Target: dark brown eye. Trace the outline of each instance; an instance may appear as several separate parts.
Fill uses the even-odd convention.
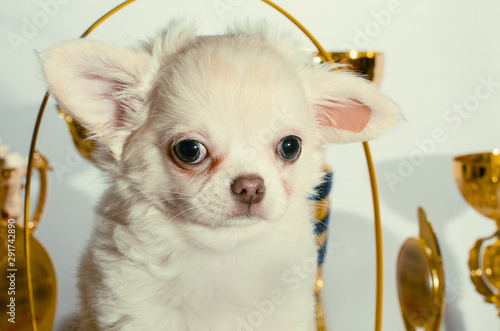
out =
[[[197,164],[203,161],[207,154],[207,150],[205,146],[199,142],[195,140],[182,140],[177,143],[174,147],[176,155],[180,158],[183,162],[191,164]]]
[[[291,161],[296,159],[300,155],[301,147],[301,139],[296,136],[287,136],[281,140],[277,147],[277,151],[279,156],[283,159],[287,161]]]

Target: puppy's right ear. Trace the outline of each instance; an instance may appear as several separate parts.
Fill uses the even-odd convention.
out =
[[[382,95],[377,87],[365,79],[344,71],[332,70],[333,66],[325,65],[323,66],[311,66],[308,71],[303,72],[303,83],[317,120],[319,136],[325,144],[361,141],[367,141],[386,132],[402,120],[402,115],[398,106],[386,96]]]
[[[84,126],[101,145],[109,148],[116,157],[121,151],[123,140],[130,131],[137,127],[144,112],[144,105],[151,79],[151,55],[142,50],[133,50],[110,45],[102,42],[89,40],[76,40],[62,45],[51,51],[46,59],[42,61],[42,67],[50,92],[66,112]]]

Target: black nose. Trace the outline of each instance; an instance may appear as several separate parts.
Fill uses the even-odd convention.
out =
[[[262,178],[256,175],[249,175],[245,176],[241,176],[234,180],[231,186],[232,193],[237,200],[243,203],[247,204],[251,204],[260,202],[263,198],[265,194],[265,186],[264,182]]]

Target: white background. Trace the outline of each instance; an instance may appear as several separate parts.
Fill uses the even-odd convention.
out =
[[[389,134],[373,142],[372,149],[379,180],[383,221],[385,274],[384,330],[403,330],[395,279],[395,266],[399,247],[405,239],[418,233],[416,207],[422,204],[435,226],[444,259],[447,299],[443,328],[449,331],[498,330],[500,326],[495,306],[484,302],[471,283],[467,265],[468,253],[475,240],[493,233],[495,224],[471,209],[459,195],[451,174],[451,158],[456,155],[486,151],[499,147],[500,87],[492,87],[488,97],[473,105],[475,92],[483,79],[500,83],[499,2],[494,0],[461,1],[399,0],[314,1],[282,0],[277,2],[303,23],[328,50],[344,50],[345,45],[384,52],[386,61],[382,90],[400,105],[407,120]],[[0,137],[14,150],[26,156],[37,111],[45,90],[37,55],[65,40],[78,37],[87,27],[120,1],[77,0],[41,1],[2,1],[0,13]],[[326,262],[324,295],[327,316],[331,330],[372,330],[374,321],[375,283],[375,260],[371,197],[361,144],[327,147],[327,159],[335,168],[330,241],[336,248]],[[56,320],[58,327],[77,310],[76,269],[79,256],[87,240],[92,224],[93,206],[104,188],[104,181],[94,167],[76,156],[68,131],[51,101],[47,108],[39,138],[38,149],[48,157],[54,167],[51,175],[49,203],[42,223],[36,234],[52,256],[58,277],[59,294]],[[90,37],[126,44],[153,34],[170,19],[184,15],[197,21],[201,33],[221,32],[233,20],[264,18],[277,23],[285,29],[297,30],[271,8],[257,0],[195,0],[177,1],[141,0],[131,5],[102,25]],[[453,120],[444,116],[465,103],[469,109]],[[432,132],[437,129],[445,136],[441,141],[430,144]],[[225,12],[218,12],[213,5],[228,5]],[[381,19],[380,11],[392,9],[393,13]],[[399,181],[391,183],[385,178],[397,174]],[[23,40],[17,44],[8,40],[15,35]],[[26,22],[39,24],[29,31]],[[57,7],[46,7],[43,3],[56,3]],[[304,38],[304,46],[311,46]]]

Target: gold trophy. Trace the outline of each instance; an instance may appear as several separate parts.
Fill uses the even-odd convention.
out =
[[[435,331],[439,330],[442,318],[445,298],[444,275],[441,255],[438,243],[432,227],[423,209],[419,207],[418,211],[419,221],[419,236],[407,239],[400,249],[397,266],[397,279],[400,305],[406,330],[413,331],[422,328],[426,331]]]
[[[0,321],[0,330],[25,331],[31,330],[31,324],[29,303],[26,278],[26,264],[24,254],[24,236],[22,214],[23,207],[21,194],[27,170],[25,162],[18,154],[10,153],[6,146],[0,144],[0,276],[0,303],[2,314]],[[39,330],[48,331],[52,329],[56,305],[56,280],[53,265],[46,251],[36,238],[30,236],[30,241],[32,258],[31,267],[34,301]],[[47,173],[49,166],[45,157],[39,153],[35,153],[34,165],[40,175],[40,192],[34,217],[28,222],[29,226],[33,231],[37,228],[45,205],[47,188]],[[17,158],[17,163],[11,160]]]
[[[453,175],[458,187],[466,201],[477,211],[483,215],[496,221],[497,227],[497,232],[490,236],[478,240],[470,252],[469,266],[471,279],[475,286],[477,291],[484,296],[485,301],[495,304],[500,311],[500,206],[499,202],[500,196],[500,150],[497,149],[489,153],[475,154],[455,157],[453,161]],[[483,248],[483,244],[488,241],[492,242],[495,238],[497,241]]]

